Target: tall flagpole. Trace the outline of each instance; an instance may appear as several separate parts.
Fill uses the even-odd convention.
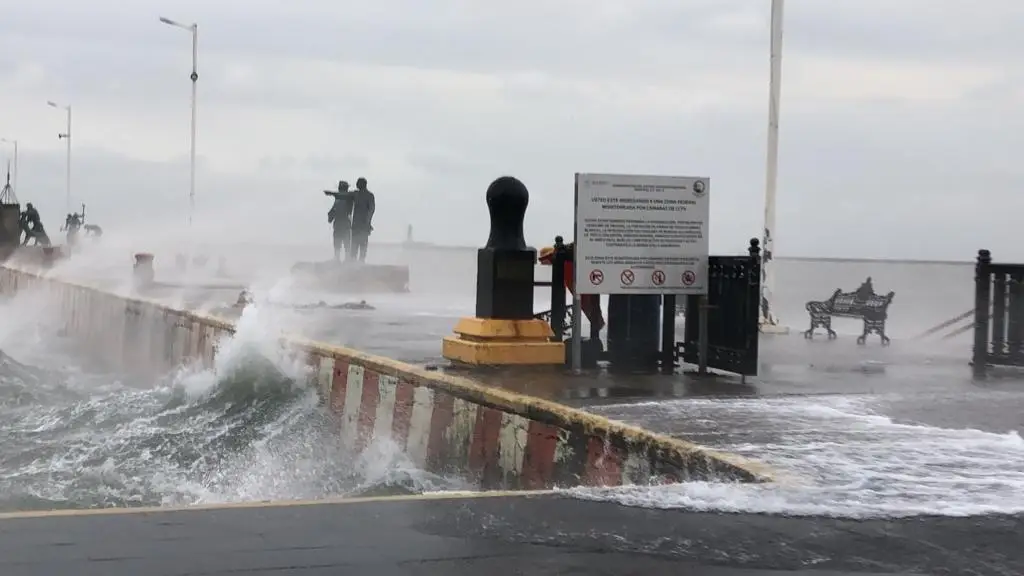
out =
[[[774,247],[776,216],[778,157],[778,142],[782,65],[782,43],[784,0],[772,0],[771,9],[769,112],[766,166],[764,224],[762,241],[761,284],[761,315],[760,322],[761,332],[767,334],[785,334],[789,332],[788,328],[782,326],[772,309],[774,285]]]

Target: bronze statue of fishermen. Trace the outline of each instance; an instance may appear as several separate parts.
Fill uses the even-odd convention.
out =
[[[49,246],[50,241],[41,220],[40,215],[32,203],[27,203],[25,211],[20,214],[19,223],[21,229],[25,236],[22,245],[24,246],[28,245],[29,240],[34,240],[36,245]]]
[[[375,195],[367,189],[367,180],[361,176],[356,183],[356,189],[352,196],[353,200],[352,215],[352,257],[360,262],[365,262],[368,245],[368,239],[373,230],[372,221],[375,211]]]
[[[349,184],[343,180],[338,182],[338,191],[325,190],[324,194],[334,198],[334,202],[328,213],[328,222],[332,224],[333,230],[334,260],[338,263],[341,259],[341,254],[344,250],[347,261],[351,253],[352,231],[353,194],[349,189]]]
[[[68,246],[74,246],[77,242],[78,233],[82,226],[84,217],[84,210],[82,215],[76,213],[68,214],[64,225],[61,229],[61,231],[66,231],[67,242]]]

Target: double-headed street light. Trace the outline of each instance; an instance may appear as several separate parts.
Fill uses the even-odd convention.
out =
[[[18,140],[14,139],[0,138],[0,142],[13,145],[13,162],[14,166],[12,180],[12,186],[16,194],[18,189],[17,185],[18,165]]]
[[[66,112],[66,132],[58,134],[58,138],[66,140],[66,213],[71,214],[71,159],[72,143],[71,136],[72,132],[71,128],[72,124],[72,110],[70,105],[61,105],[49,100],[47,103],[50,107],[61,109],[62,107]]]
[[[197,82],[198,78],[197,65],[197,50],[198,28],[197,23],[183,24],[164,17],[159,17],[160,22],[175,27],[190,31],[192,35],[192,71],[190,76],[191,82],[191,123],[190,146],[190,182],[188,222],[191,227],[195,203],[196,139],[196,132]]]

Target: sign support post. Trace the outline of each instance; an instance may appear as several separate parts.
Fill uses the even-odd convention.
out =
[[[578,258],[578,252],[575,248],[578,244],[579,237],[578,218],[574,218],[574,276],[574,285],[577,289],[573,292],[572,309],[571,351],[571,368],[574,375],[580,375],[582,371],[582,356],[581,301],[580,290],[581,286],[578,280],[577,262]],[[575,173],[574,199],[578,199],[579,191],[579,173]]]
[[[573,294],[572,312],[573,324],[571,334],[571,367],[574,375],[580,375],[582,372],[582,348],[581,309],[581,299],[579,294]]]
[[[707,375],[708,359],[708,328],[708,300],[706,294],[698,296],[699,302],[698,306],[699,312],[698,323],[699,321],[699,334],[698,351],[699,357],[698,370],[698,374],[702,376]]]

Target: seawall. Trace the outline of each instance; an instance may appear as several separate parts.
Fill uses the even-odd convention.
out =
[[[373,440],[389,438],[406,452],[414,464],[433,473],[460,476],[481,489],[543,489],[555,487],[663,483],[691,480],[771,481],[770,473],[762,465],[551,402],[480,384],[468,378],[438,372],[349,349],[282,335],[282,343],[307,361],[307,384],[316,386],[322,400],[338,419],[343,441],[357,453]],[[234,335],[234,325],[226,320],[195,312],[178,310],[147,299],[114,295],[86,285],[54,277],[46,272],[8,265],[0,268],[0,295],[26,291],[37,293],[59,314],[67,334],[80,340],[87,352],[114,368],[130,372],[164,372],[193,361],[211,369],[221,344]]]

